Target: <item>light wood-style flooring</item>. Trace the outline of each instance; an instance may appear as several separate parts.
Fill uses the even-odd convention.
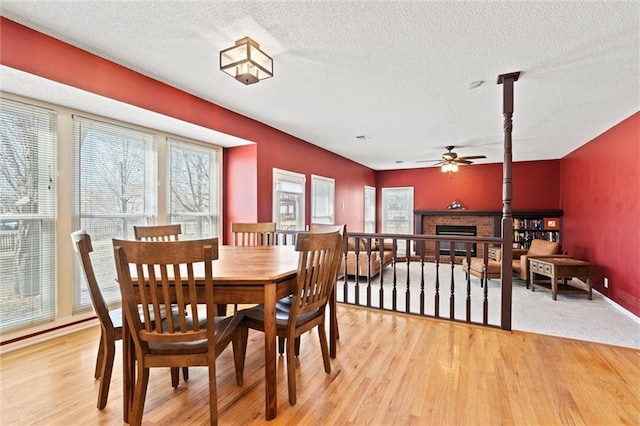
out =
[[[264,420],[263,334],[250,333],[243,388],[235,385],[231,346],[218,359],[218,404],[220,425],[268,424],[405,425],[482,425],[505,424],[555,425],[564,424],[606,425],[640,425],[640,350],[520,332],[511,332],[339,305],[340,339],[338,346],[338,358],[332,361],[332,373],[325,375],[316,331],[303,337],[298,369],[298,404],[292,407],[288,404],[285,357],[278,358],[278,417],[269,423]],[[92,378],[100,329],[96,327],[2,355],[0,359],[0,425],[122,425],[121,348],[118,344],[112,383],[106,410],[96,410],[98,382]],[[143,420],[144,424],[209,424],[207,370],[191,367],[189,380],[172,389],[168,369],[152,369]]]

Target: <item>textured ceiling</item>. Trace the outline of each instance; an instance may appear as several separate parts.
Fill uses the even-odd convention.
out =
[[[502,86],[496,84],[497,75],[521,70],[520,80],[515,83],[514,143],[513,158],[518,161],[560,158],[640,109],[640,1],[571,2],[331,2],[127,1],[0,1],[3,16],[274,127],[377,170],[426,166],[415,160],[438,160],[446,145],[454,145],[459,155],[487,155],[476,163],[502,162]],[[218,52],[245,36],[253,37],[274,59],[274,78],[246,87],[219,70]],[[485,81],[479,88],[469,89],[470,82]],[[11,92],[13,85],[3,82],[2,89]],[[367,141],[356,140],[357,135],[368,135]]]

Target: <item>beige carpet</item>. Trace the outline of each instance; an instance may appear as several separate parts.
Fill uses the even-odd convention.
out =
[[[559,294],[556,301],[552,300],[550,290],[537,287],[535,292],[526,289],[524,281],[513,279],[512,329],[548,335],[571,338],[640,349],[640,319],[611,302],[598,292],[593,291],[593,300],[588,300],[586,294]],[[406,312],[407,293],[409,300],[409,312],[420,313],[421,289],[421,268],[419,263],[412,262],[409,267],[409,284],[407,285],[407,263],[397,264],[395,270],[391,267],[386,268],[383,274],[383,298],[382,308]],[[466,313],[466,280],[460,266],[456,265],[453,271],[453,295],[456,319],[464,320]],[[449,316],[451,293],[451,266],[446,264],[438,268],[440,304],[440,316]],[[424,311],[431,316],[434,312],[436,266],[432,262],[424,265]],[[487,291],[489,324],[500,325],[500,280],[490,280]],[[481,322],[484,291],[477,278],[471,277],[471,319],[477,322]],[[375,276],[371,283],[371,306],[380,308],[380,276]],[[367,305],[367,284],[365,279],[361,278],[358,289],[360,305]],[[355,303],[355,282],[352,276],[348,282],[347,303]],[[344,301],[344,282],[341,278],[338,282],[338,301]],[[396,286],[396,308],[393,307],[394,274]]]

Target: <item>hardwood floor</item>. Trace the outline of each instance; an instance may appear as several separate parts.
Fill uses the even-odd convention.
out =
[[[297,379],[298,403],[293,407],[288,404],[286,369],[283,356],[278,358],[278,417],[267,424],[390,424],[443,425],[533,424],[538,425],[576,424],[600,425],[640,424],[640,351],[632,349],[520,332],[510,332],[340,305],[338,309],[341,339],[338,344],[338,358],[332,361],[332,373],[325,375],[316,332],[303,336]],[[2,355],[0,359],[1,425],[122,425],[121,349],[119,343],[107,408],[96,410],[98,383],[92,376],[100,330],[96,327]],[[231,347],[218,360],[218,404],[220,425],[264,424],[264,399],[262,334],[251,333],[243,388],[235,385]],[[168,370],[152,370],[143,419],[144,424],[207,424],[209,420],[207,376],[205,369],[190,368],[190,380],[172,389]]]

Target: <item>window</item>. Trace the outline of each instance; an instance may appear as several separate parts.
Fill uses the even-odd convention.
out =
[[[146,225],[152,223],[157,211],[157,174],[156,170],[157,158],[154,135],[131,128],[85,118],[74,116],[74,161],[75,165],[74,184],[74,220],[77,229],[84,229],[91,235],[93,248],[92,261],[97,280],[107,303],[120,300],[120,291],[114,276],[116,276],[111,238],[133,238],[133,225]],[[84,277],[77,262],[74,286],[74,313],[91,307],[87,286],[82,283]]]
[[[402,188],[382,188],[382,232],[394,234],[413,234],[413,187],[406,187]]]
[[[304,210],[305,202],[305,182],[306,180],[304,175],[274,168],[273,173],[274,190],[273,193],[273,221],[276,222],[276,229],[281,230],[305,230],[305,214]]]
[[[220,177],[221,173],[219,157],[221,151],[216,148],[210,148],[169,138],[169,213],[171,223],[181,223],[183,235],[188,238],[201,238],[219,235],[219,199]]]
[[[335,224],[335,179],[315,175],[311,175],[312,212],[311,223],[326,224]]]
[[[376,227],[376,190],[374,187],[364,186],[364,233],[375,233]]]
[[[54,320],[56,313],[56,187],[55,176],[57,169],[56,159],[57,143],[56,113],[50,110],[7,99],[0,99],[0,199],[0,298],[0,331],[4,332]]]

